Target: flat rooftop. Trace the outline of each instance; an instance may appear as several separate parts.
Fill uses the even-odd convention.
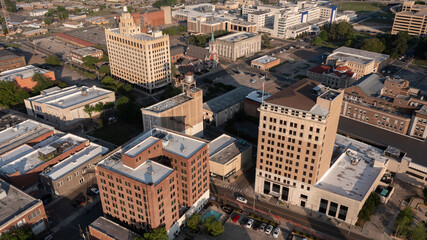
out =
[[[382,54],[368,51],[364,50],[346,47],[339,47],[339,48],[334,50],[333,53],[340,53],[349,55],[358,56],[362,57],[375,59],[376,62],[381,62],[389,58],[390,56],[386,54]]]
[[[0,179],[0,189],[4,191],[6,196],[0,199],[0,226],[2,226],[9,221],[10,221],[21,214],[27,210],[40,202],[40,201],[25,193],[19,190],[13,186],[6,182]]]
[[[319,93],[323,93],[322,91],[323,85],[316,81],[306,78],[305,78],[278,92],[274,94],[264,102],[277,105],[305,111],[320,115],[324,115],[328,114],[328,110],[325,109],[316,104]]]
[[[237,139],[225,134],[222,134],[222,135],[213,140],[209,143],[209,155],[210,157],[225,147],[236,141]]]
[[[163,38],[167,35],[162,35],[158,37],[153,37],[152,35],[143,33],[138,33],[134,34],[128,36],[130,37],[138,40],[149,41],[150,41]],[[121,30],[118,28],[113,29],[107,29],[107,31],[109,31],[113,33],[120,34],[121,34],[120,31]]]
[[[29,141],[45,134],[51,131],[56,130],[52,127],[32,120],[27,120],[1,131],[0,132],[0,155],[1,155],[11,150],[24,144]]]
[[[264,100],[268,99],[271,95],[270,93],[264,92],[264,93],[260,90],[257,90],[253,91],[246,96],[246,98],[259,103],[262,103],[262,100]]]
[[[91,160],[96,156],[103,155],[108,152],[108,149],[99,145],[92,143],[89,146],[74,154],[51,167],[50,171],[42,173],[44,175],[54,180],[56,180],[65,175],[84,164]]]
[[[128,144],[123,147],[123,153],[132,155],[142,151],[142,149],[152,145],[155,139],[162,141],[162,146],[164,151],[167,151],[177,155],[188,159],[192,156],[203,147],[208,143],[203,141],[196,138],[173,132],[163,128],[158,128],[156,127],[151,130],[144,133],[138,136]]]
[[[334,163],[321,179],[316,183],[315,187],[347,197],[354,200],[361,201],[369,192],[369,190],[384,168],[388,158],[383,156],[384,151],[367,144],[337,134],[335,144],[335,149],[341,149],[343,152],[339,156]]]
[[[122,152],[120,150],[111,155],[97,164],[104,168],[115,172],[133,179],[139,182],[146,184],[154,183],[152,184],[156,185],[172,173],[175,170],[171,168],[150,160],[146,160],[144,163],[140,164],[137,168],[133,169],[123,164],[121,157]]]
[[[279,58],[277,58],[271,56],[265,55],[261,57],[253,60],[251,61],[254,62],[262,64],[267,64],[275,61]]]
[[[39,29],[31,30],[23,32],[23,34],[30,34],[35,33],[49,31],[47,29],[41,28]]]
[[[259,34],[244,32],[240,32],[236,33],[230,34],[216,39],[218,40],[228,42],[237,42],[241,41],[254,37],[258,36]]]
[[[182,93],[180,94],[175,96],[145,108],[144,109],[149,111],[156,112],[162,112],[166,110],[170,109],[179,105],[187,101],[193,99],[184,93]]]
[[[31,147],[27,145],[23,145],[10,152],[3,155],[6,158],[0,162],[0,173],[4,175],[9,175],[18,172],[22,175],[51,159],[47,160],[43,160],[42,155],[54,154],[55,157],[62,153],[66,152],[87,140],[72,134],[67,134],[60,137],[58,135],[54,135],[47,139]]]
[[[71,52],[81,56],[86,56],[103,50],[100,50],[93,47],[84,47],[86,48],[75,49],[77,50],[72,50]]]
[[[338,53],[333,53],[327,57],[330,58],[336,58],[346,62],[353,62],[363,64],[368,64],[375,60],[372,58],[365,57],[363,56],[351,55],[344,53],[336,52]]]
[[[94,229],[105,234],[113,239],[120,240],[127,240],[132,239],[138,235],[130,230],[112,221],[107,219],[104,217],[99,217],[93,222],[89,225],[89,227]]]
[[[16,58],[20,58],[21,56],[18,55],[9,50],[4,49],[0,49],[0,61],[3,61]]]
[[[96,87],[96,86],[91,87],[87,87],[83,86],[83,87],[73,86],[54,91],[45,91],[44,94],[29,98],[27,100],[32,102],[36,102],[42,104],[46,104],[58,108],[62,108],[62,109],[74,106],[82,103],[87,102],[93,99],[113,93],[112,91]]]
[[[203,108],[214,113],[217,113],[239,102],[243,101],[246,96],[253,91],[254,91],[252,88],[241,86],[215,98],[208,101],[203,104]]]
[[[15,81],[16,78],[19,77],[23,79],[29,78],[33,77],[35,73],[45,74],[52,71],[44,69],[32,65],[28,65],[26,66],[6,71],[0,73],[0,81]]]

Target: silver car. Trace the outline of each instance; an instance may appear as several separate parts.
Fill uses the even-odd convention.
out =
[[[278,237],[280,233],[280,229],[277,227],[276,227],[273,232],[272,236],[275,238],[279,238]]]
[[[273,226],[272,225],[268,225],[265,231],[266,234],[268,235],[272,232],[273,228]]]

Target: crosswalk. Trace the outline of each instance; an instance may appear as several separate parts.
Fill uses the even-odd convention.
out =
[[[235,192],[243,192],[243,190],[229,185],[222,185],[223,188],[226,188],[234,191]]]

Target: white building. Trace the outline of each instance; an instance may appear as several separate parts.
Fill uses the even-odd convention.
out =
[[[45,16],[43,15],[49,11],[45,9],[41,9],[39,10],[35,10],[30,12],[30,16],[34,17],[41,16]]]

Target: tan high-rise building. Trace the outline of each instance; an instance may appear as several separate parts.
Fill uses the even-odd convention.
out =
[[[196,84],[193,73],[189,72],[185,74],[185,79],[183,83],[183,93],[160,102],[146,108],[142,108],[142,118],[144,127],[144,131],[148,131],[154,126],[159,126],[190,135],[201,137],[203,136],[203,91],[195,86]]]
[[[120,80],[127,81],[147,91],[151,92],[166,85],[171,82],[171,74],[169,36],[163,35],[161,31],[155,31],[150,34],[141,33],[140,25],[135,23],[130,13],[124,12],[120,18],[119,28],[105,30],[107,46],[111,71],[112,75]]]
[[[256,193],[274,196],[286,202],[299,205],[305,205],[293,196],[299,195],[308,196],[310,189],[326,172],[330,166],[343,96],[343,92],[322,88],[321,83],[308,79],[304,79],[281,91],[271,96],[259,107],[260,115],[255,188]]]
[[[418,35],[425,36],[427,33],[427,6],[423,5],[417,5],[412,1],[408,1],[403,3],[402,10],[401,12],[396,13],[392,29],[391,34],[396,34],[401,31],[407,31],[409,35]]]

